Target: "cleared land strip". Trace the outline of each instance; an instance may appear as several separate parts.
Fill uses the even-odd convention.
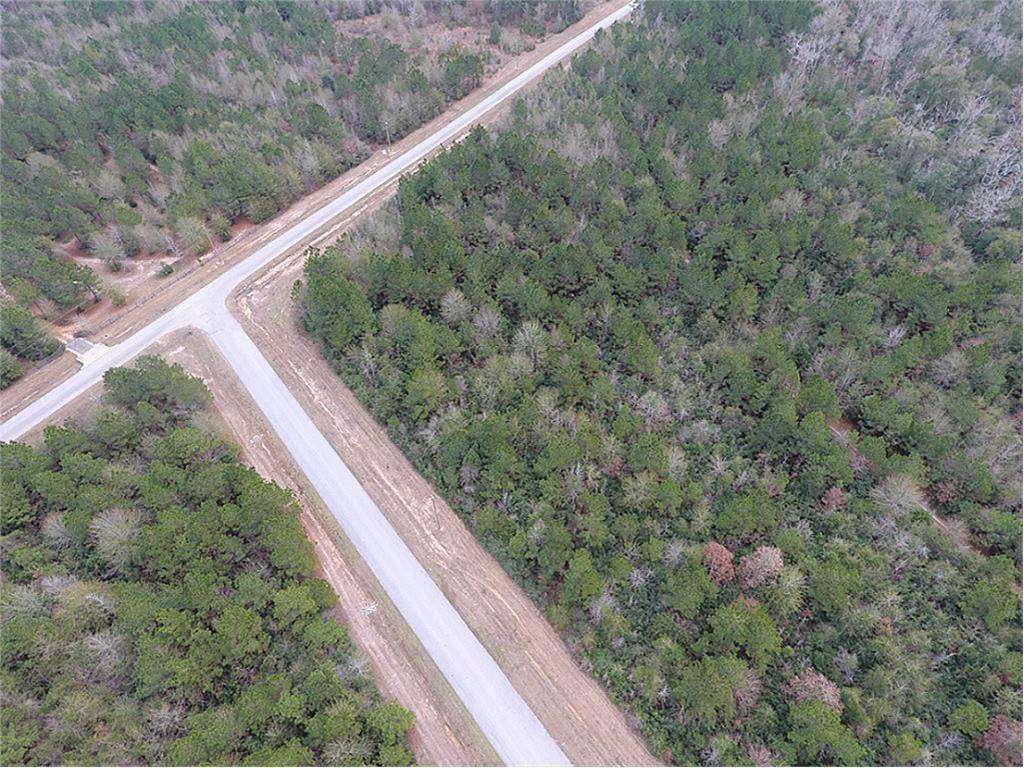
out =
[[[316,552],[321,577],[327,580],[339,596],[338,611],[357,647],[366,654],[383,695],[394,698],[417,716],[409,740],[420,765],[495,765],[501,761],[355,549],[293,461],[245,389],[205,333],[189,330],[167,336],[152,351],[202,377],[212,393],[215,413],[222,422],[222,431],[229,433],[242,450],[244,460],[266,478],[294,491],[302,509],[301,519]]]
[[[510,765],[568,765],[568,759],[486,650],[365,491],[237,321],[230,315],[222,314],[201,323],[293,457],[367,563],[393,602],[503,760]]]
[[[339,597],[337,610],[357,648],[366,654],[381,692],[415,713],[416,721],[408,738],[420,765],[500,765],[497,755],[350,542],[287,453],[240,382],[204,332],[186,328],[165,336],[143,352],[160,356],[203,378],[214,397],[211,415],[219,432],[227,433],[241,449],[244,460],[265,477],[295,492],[302,510],[301,520],[315,548],[320,575],[330,583]],[[88,424],[100,400],[102,385],[98,383],[22,436],[26,441],[40,442],[45,425],[72,422]]]
[[[540,43],[537,47],[516,57],[487,79],[483,85],[440,115],[389,148],[379,150],[364,162],[300,200],[268,222],[250,228],[185,269],[130,300],[127,306],[110,315],[86,322],[80,330],[88,333],[91,340],[112,346],[126,339],[200,290],[213,280],[313,213],[322,209],[348,190],[430,138],[485,100],[514,78],[525,72],[534,72],[527,84],[541,75],[545,69],[534,66],[551,53],[622,9],[630,0],[606,0],[594,8],[579,22]],[[58,383],[70,378],[78,369],[75,355],[66,351],[61,357],[35,369],[0,394],[0,420],[6,420],[44,395]],[[501,110],[493,108],[474,122],[485,123]],[[319,236],[335,227],[333,221],[313,234]],[[310,236],[296,246],[310,241]]]

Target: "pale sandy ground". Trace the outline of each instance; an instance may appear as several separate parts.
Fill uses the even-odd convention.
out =
[[[215,409],[231,439],[242,448],[244,461],[254,467],[261,475],[294,492],[302,509],[302,522],[315,548],[320,572],[339,595],[338,612],[357,647],[366,654],[381,691],[415,713],[416,721],[410,738],[418,763],[448,765],[494,765],[500,761],[448,684],[418,642],[328,510],[323,505],[232,371],[203,333],[185,331],[164,341],[165,358],[202,377],[213,394]]]
[[[581,765],[648,765],[657,762],[601,688],[578,667],[562,640],[533,603],[476,540],[448,504],[414,468],[324,360],[315,343],[299,330],[290,293],[292,284],[303,275],[304,252],[298,251],[269,267],[235,292],[232,310],[296,398],[488,650],[573,763]],[[314,247],[324,247],[387,200],[395,185],[388,186],[337,220],[334,226],[310,242]]]

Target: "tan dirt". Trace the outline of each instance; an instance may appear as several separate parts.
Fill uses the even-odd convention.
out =
[[[335,29],[341,33],[358,37],[384,39],[403,47],[412,59],[419,59],[422,67],[432,67],[442,53],[460,47],[480,54],[485,59],[485,76],[496,71],[514,57],[500,46],[489,43],[490,25],[484,23],[482,17],[474,20],[472,24],[446,24],[440,21],[433,21],[416,27],[408,19],[393,13],[381,13],[353,19],[335,21]],[[538,45],[539,39],[521,34],[523,50]]]
[[[289,290],[301,276],[305,250],[299,249],[275,263],[235,293],[234,312],[301,404],[500,666],[574,764],[597,765],[649,765],[657,762],[602,689],[578,667],[565,644],[535,605],[476,540],[443,498],[424,480],[322,358],[317,346],[298,329]],[[328,245],[363,216],[382,205],[394,193],[394,183],[338,217],[330,227],[309,241],[319,247]],[[507,108],[490,112],[485,122],[493,123]]]
[[[160,280],[167,279],[158,275],[160,268],[168,264],[180,269],[195,258],[176,260],[166,253],[140,255],[122,260],[122,269],[112,272],[102,259],[90,255],[78,245],[78,240],[72,240],[61,247],[64,256],[80,265],[88,268],[96,274],[102,282],[123,293],[127,304],[129,297],[144,296],[159,287]],[[106,297],[79,312],[69,311],[52,319],[56,333],[62,337],[71,335],[80,329],[89,327],[116,313],[118,309]]]
[[[941,516],[931,508],[927,500],[923,500],[919,507],[928,513],[939,530],[951,540],[956,547],[966,552],[972,552],[980,555],[984,558],[988,557],[989,553],[988,549],[977,542],[971,534],[970,529],[965,525],[959,525],[955,522]]]
[[[201,331],[182,331],[160,343],[165,358],[202,377],[213,395],[215,410],[232,440],[242,448],[243,459],[264,477],[294,492],[302,509],[301,521],[315,547],[321,577],[327,580],[339,596],[338,612],[358,648],[368,656],[378,686],[384,695],[397,700],[417,716],[410,740],[419,764],[460,765],[500,765],[496,754],[366,565],[321,501],[224,359]]]
[[[81,315],[67,318],[61,330],[62,338],[78,333],[111,346],[144,326],[299,221],[326,204],[401,153],[441,128],[581,30],[626,4],[627,0],[606,0],[592,7],[583,19],[560,33],[551,36],[531,50],[511,59],[486,77],[482,86],[389,148],[376,151],[365,161],[319,189],[297,201],[269,222],[245,227],[230,241],[219,245],[202,258],[186,257],[175,262],[175,273],[166,277],[157,277],[150,273],[132,288],[123,307],[115,308],[106,300]],[[37,366],[0,394],[0,420],[5,420],[78,369],[74,356],[66,351],[63,356]],[[493,121],[501,109],[490,112],[484,123]],[[330,222],[324,229],[333,229]]]
[[[59,356],[33,368],[11,386],[0,392],[0,421],[4,421],[27,405],[40,397],[57,384],[73,375],[80,367],[74,354],[65,349]]]
[[[419,765],[500,765],[497,755],[354,548],[294,462],[226,362],[201,331],[185,330],[170,334],[145,352],[177,363],[204,380],[213,397],[213,407],[207,412],[214,430],[228,437],[241,448],[241,459],[266,478],[293,492],[301,508],[301,521],[315,549],[319,576],[330,583],[340,599],[332,614],[344,624],[359,654],[365,654],[380,692],[416,714],[409,740]],[[98,384],[46,421],[47,425],[67,422],[88,423],[101,401],[102,384]],[[45,423],[23,437],[26,442],[38,442],[41,438]]]

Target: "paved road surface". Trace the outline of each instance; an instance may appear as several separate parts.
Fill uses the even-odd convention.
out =
[[[467,707],[502,759],[513,765],[568,765],[568,760],[530,709],[344,463],[233,316],[227,321],[219,320],[216,328],[206,329],[323,500],[376,575],[386,592]]]
[[[341,526],[503,760],[510,765],[568,765],[567,758],[389,523],[226,307],[229,294],[245,280],[370,193],[418,163],[436,148],[456,136],[533,79],[586,43],[595,32],[627,16],[632,7],[625,6],[574,37],[416,146],[407,151],[321,209],[301,221],[168,312],[95,359],[0,426],[0,441],[18,438],[98,382],[108,369],[125,364],[168,332],[193,325],[207,331]]]

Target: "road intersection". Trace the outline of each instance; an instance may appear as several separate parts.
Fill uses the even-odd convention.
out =
[[[271,241],[167,312],[120,343],[90,352],[79,371],[0,425],[0,441],[19,438],[97,383],[108,369],[126,364],[169,332],[192,326],[207,332],[359,552],[501,758],[509,765],[568,765],[568,759],[495,662],[374,503],[227,307],[230,294],[245,281],[310,237],[342,213],[400,175],[414,168],[440,146],[453,140],[520,89],[587,43],[595,33],[628,16],[633,6],[626,5],[587,28],[452,120],[452,121]]]

